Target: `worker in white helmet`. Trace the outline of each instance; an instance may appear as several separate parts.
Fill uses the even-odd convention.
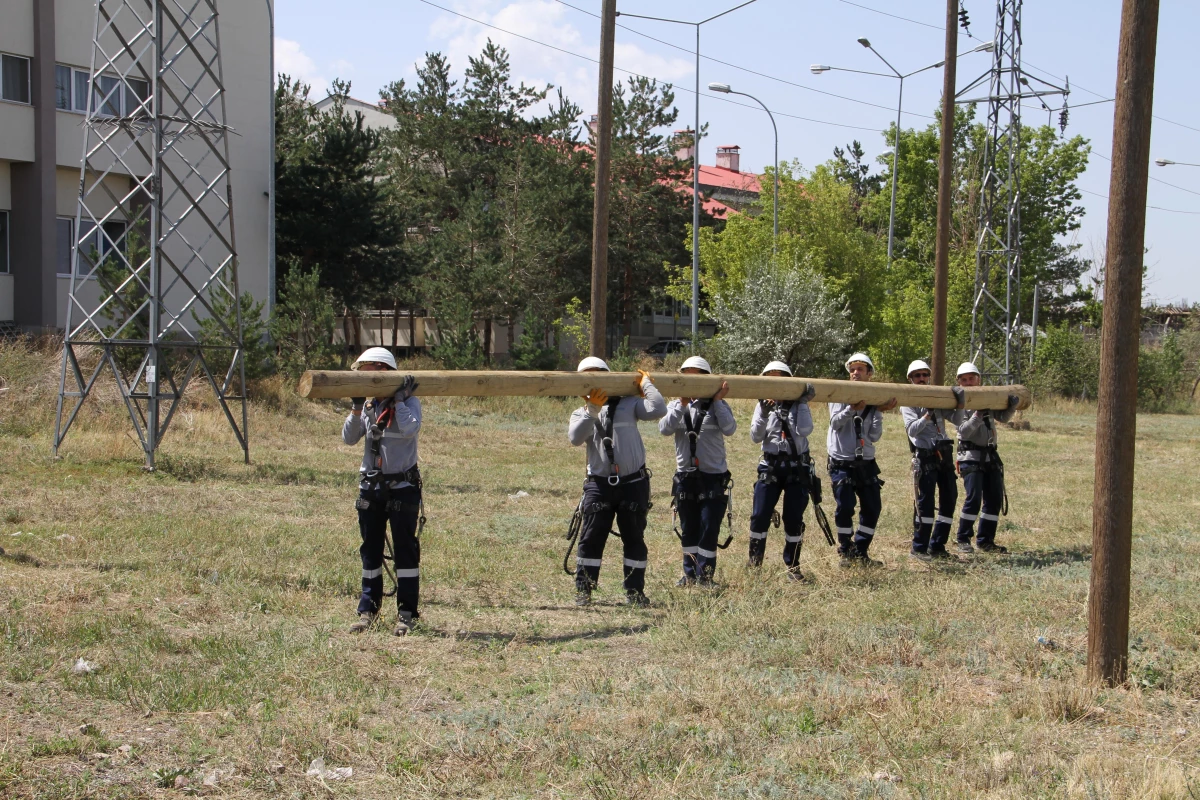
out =
[[[724,399],[729,389],[727,382],[723,381],[711,398],[682,397],[668,402],[666,415],[659,420],[659,432],[665,436],[674,436],[677,466],[672,486],[673,503],[679,520],[684,572],[677,586],[699,585],[713,588],[720,528],[728,506],[731,478],[726,459],[725,438],[736,432],[736,421],[731,409]],[[690,356],[678,371],[684,374],[712,374],[710,363],[700,356]]]
[[[804,514],[810,499],[812,471],[807,437],[812,433],[814,424],[808,403],[816,392],[808,383],[803,394],[795,400],[762,399],[758,402],[752,416],[750,434],[752,442],[761,444],[762,453],[757,469],[758,477],[754,487],[753,507],[750,519],[748,566],[761,567],[765,556],[768,531],[781,495],[783,503],[780,515],[784,530],[783,560],[791,580],[802,580],[799,563],[805,529]],[[772,361],[763,368],[760,375],[774,377],[793,377],[792,370],[783,361]]]
[[[947,434],[947,422],[957,422],[956,412],[916,406],[900,408],[911,452],[914,487],[914,517],[911,556],[921,561],[950,558],[946,549],[958,497],[953,441]],[[924,360],[915,360],[908,366],[907,377],[916,386],[929,386],[932,369]],[[954,391],[962,408],[962,389],[956,386]]]
[[[365,449],[360,471],[360,491],[357,506],[361,537],[362,587],[357,620],[349,630],[362,633],[376,622],[382,606],[385,538],[388,523],[392,532],[398,620],[393,632],[398,636],[405,636],[418,618],[420,548],[418,526],[422,505],[422,491],[417,446],[422,417],[420,400],[413,395],[418,385],[412,375],[407,374],[394,394],[375,398],[369,403],[362,397],[351,398],[352,410],[343,425],[342,437],[345,444],[352,445],[365,437]],[[364,351],[351,367],[358,371],[394,371],[398,367],[391,352],[381,347],[372,347]]]
[[[961,411],[962,420],[958,427],[958,443],[957,454],[958,470],[963,479],[965,495],[957,533],[957,546],[960,552],[969,553],[974,551],[971,541],[975,523],[978,518],[978,531],[975,537],[975,545],[980,551],[992,553],[1007,553],[1007,548],[994,543],[999,517],[1005,505],[1004,467],[997,451],[995,422],[1006,422],[1012,418],[1019,403],[1018,396],[1009,395],[1006,410],[993,413],[990,409]],[[957,385],[965,389],[980,386],[982,381],[981,373],[973,362],[964,362],[957,370]]]
[[[870,559],[869,550],[882,509],[880,470],[875,461],[875,444],[882,436],[883,414],[897,406],[895,397],[878,406],[869,406],[864,400],[854,404],[829,403],[830,419],[827,439],[828,469],[836,504],[835,520],[838,542],[838,552],[843,566],[881,566],[881,562]],[[852,355],[844,365],[852,382],[869,382],[874,376],[874,364],[867,354],[859,352]],[[859,509],[858,525],[853,524],[856,503]]]
[[[598,581],[605,545],[615,520],[623,544],[625,601],[628,605],[643,606],[650,605],[644,591],[648,554],[644,535],[650,503],[650,474],[645,467],[645,449],[637,427],[638,421],[656,420],[666,415],[666,402],[646,372],[639,370],[638,395],[609,397],[602,389],[594,388],[585,398],[586,404],[572,413],[568,429],[568,439],[573,446],[587,445],[587,477],[580,506],[583,516],[576,558],[576,605],[587,606]],[[587,357],[580,362],[577,372],[608,372],[608,366],[601,358]]]

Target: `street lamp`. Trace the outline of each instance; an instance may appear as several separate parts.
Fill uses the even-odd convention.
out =
[[[699,339],[698,322],[699,290],[699,238],[700,200],[699,177],[700,117],[700,27],[705,24],[751,4],[757,0],[746,0],[740,4],[697,22],[617,12],[618,16],[694,26],[696,37],[695,58],[696,62],[695,75],[695,119],[693,165],[693,219],[691,339],[694,353]]]
[[[1171,165],[1188,166],[1197,167],[1199,164],[1184,162],[1178,162],[1166,159],[1160,158],[1154,162],[1160,167],[1163,167]]]
[[[904,80],[922,72],[944,66],[944,60],[929,65],[905,74],[900,73],[875,49],[867,38],[863,37],[856,41],[865,48],[869,49],[891,70],[893,74],[851,69],[818,64],[810,65],[810,71],[816,76],[832,70],[885,77],[893,77],[899,79],[899,89],[895,141],[892,156],[892,177],[888,241],[888,269],[893,261],[894,229],[897,190],[898,166],[902,104]],[[960,56],[978,52],[991,52],[994,48],[994,42],[986,42],[958,55]]]
[[[750,94],[732,90],[729,84],[717,83],[710,83],[708,87],[710,91],[745,96],[757,102],[767,113],[772,123],[775,137],[774,164],[773,225],[773,253],[777,251],[779,198],[778,147],[778,133],[776,124],[772,114],[762,101]]]

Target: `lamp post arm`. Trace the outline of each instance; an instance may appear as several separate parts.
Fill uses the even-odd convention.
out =
[[[772,113],[764,103],[756,97],[745,92],[729,91],[729,93],[748,97],[758,103],[768,115],[773,127],[775,144],[773,169],[774,181],[773,204],[773,251],[777,250],[779,194],[778,151],[778,129]]]
[[[903,77],[901,73],[882,56],[873,46],[869,46],[869,49],[884,63],[892,70],[896,77]]]

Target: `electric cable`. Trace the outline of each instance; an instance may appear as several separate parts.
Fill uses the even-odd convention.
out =
[[[1172,213],[1194,215],[1200,215],[1200,211],[1194,211],[1173,209],[1155,206],[1147,204],[1146,208]],[[1079,188],[1080,192],[1096,196],[1108,201],[1111,198],[1107,195],[1087,189]]]
[[[600,64],[597,59],[550,44],[494,25],[442,6],[429,0],[418,0],[422,3],[475,23],[521,39],[595,64]],[[882,128],[846,124],[806,117],[779,111],[772,111],[778,116],[814,123],[856,130],[879,132]],[[694,90],[636,72],[618,67],[614,65],[613,69],[632,76],[658,81],[664,84],[670,84],[675,90],[690,94],[697,94]],[[735,101],[722,97],[712,96],[711,99],[737,106],[758,111],[760,107]]]

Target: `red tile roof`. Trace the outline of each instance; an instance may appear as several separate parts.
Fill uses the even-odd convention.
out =
[[[723,167],[710,166],[701,164],[699,177],[701,186],[710,186],[745,192],[761,193],[760,177],[754,173],[734,171]],[[690,185],[692,178],[690,170],[686,182]]]

